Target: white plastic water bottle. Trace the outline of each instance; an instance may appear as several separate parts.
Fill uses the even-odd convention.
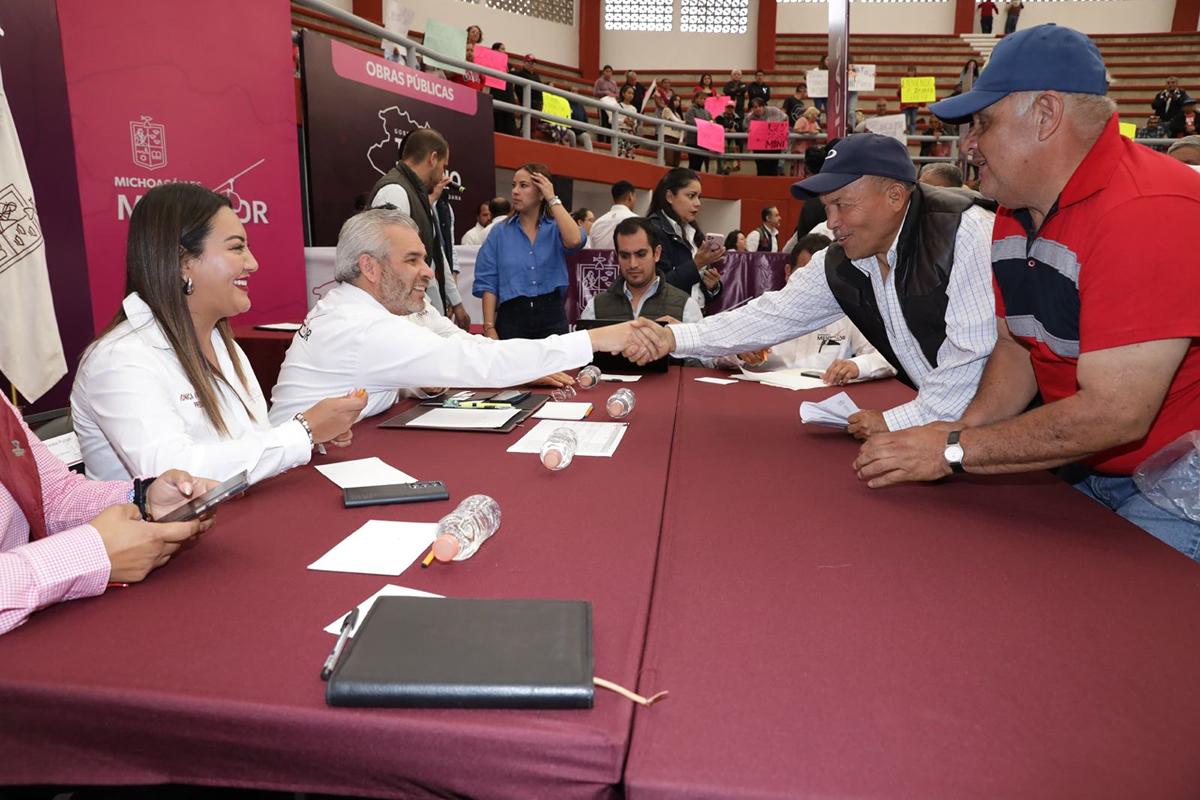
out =
[[[617,419],[623,418],[629,415],[632,411],[635,405],[635,397],[632,391],[627,388],[621,388],[614,393],[606,402],[606,409],[610,417]]]
[[[438,522],[433,551],[439,561],[463,560],[473,555],[483,542],[495,533],[501,523],[501,510],[495,500],[485,495],[473,495],[464,499],[457,508]]]
[[[553,471],[558,471],[566,468],[570,464],[577,449],[577,437],[572,429],[565,427],[561,427],[554,430],[544,443],[540,451],[540,459],[545,467]]]
[[[589,365],[580,370],[576,377],[576,381],[580,388],[585,390],[589,390],[595,387],[600,382],[602,374],[600,368],[594,365]]]

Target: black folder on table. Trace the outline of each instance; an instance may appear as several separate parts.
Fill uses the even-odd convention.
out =
[[[549,394],[535,393],[512,405],[518,412],[502,426],[493,428],[482,427],[476,428],[458,428],[450,429],[434,426],[422,425],[419,418],[432,409],[430,405],[420,403],[397,415],[379,424],[379,428],[413,428],[439,430],[450,430],[455,432],[468,431],[495,433],[510,433],[549,400]],[[492,395],[496,392],[484,392],[476,396],[482,398]]]
[[[347,645],[326,686],[326,702],[332,706],[433,708],[491,708],[562,709],[592,707],[594,698],[591,605],[585,601],[468,599],[403,597],[380,597]]]

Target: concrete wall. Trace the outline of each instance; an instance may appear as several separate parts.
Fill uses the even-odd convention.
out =
[[[1166,32],[1170,30],[1175,0],[1119,0],[1048,2],[1028,1],[1020,19],[1022,27],[1051,22],[1072,27],[1087,33],[1129,33]],[[851,3],[851,32],[874,34],[952,34],[956,3],[945,0],[931,3]],[[777,31],[783,33],[818,33],[828,30],[826,3],[785,3],[778,6]],[[1002,30],[1004,16],[1002,12],[996,19],[996,28]],[[975,32],[979,30],[978,16],[975,17]]]

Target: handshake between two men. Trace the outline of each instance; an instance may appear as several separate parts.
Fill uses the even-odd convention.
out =
[[[668,318],[657,322],[642,316],[629,322],[589,330],[594,350],[620,354],[640,366],[672,354],[677,348],[676,338],[668,322],[676,322]],[[874,434],[888,432],[889,428],[881,412],[874,410],[861,410],[850,416],[847,431],[858,440],[864,441]]]

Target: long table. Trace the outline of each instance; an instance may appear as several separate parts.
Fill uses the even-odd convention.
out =
[[[564,472],[548,473],[531,457],[504,453],[516,436],[376,428],[382,417],[357,425],[353,449],[333,452],[326,461],[377,455],[416,476],[447,480],[451,502],[346,510],[337,488],[306,466],[259,485],[224,509],[207,537],[140,585],[44,610],[0,641],[0,785],[182,782],[386,797],[706,798],[729,797],[1195,797],[1200,767],[1192,752],[1200,729],[1200,632],[1191,620],[1200,600],[1200,567],[1048,476],[956,477],[940,484],[867,490],[849,470],[858,446],[842,433],[799,425],[798,402],[833,393],[697,383],[705,371],[674,369],[632,385],[639,399],[623,444],[612,459],[579,458]],[[320,629],[387,582],[452,596],[575,598],[593,602],[596,675],[671,697],[646,710],[600,691],[594,710],[540,712],[326,708],[318,670],[334,639]],[[498,498],[504,515],[501,531],[468,561],[386,577],[307,571],[306,566],[369,518],[435,521],[464,496],[479,491]],[[861,407],[887,408],[911,394],[893,381],[849,387]],[[588,394],[603,421],[602,401],[616,383]]]
[[[419,478],[446,480],[451,501],[356,509],[342,508],[340,490],[307,465],[258,485],[220,510],[217,523],[202,541],[137,586],[43,610],[0,640],[0,784],[121,784],[171,782],[388,797],[595,798],[612,796],[619,785],[631,727],[632,703],[600,690],[593,709],[580,711],[494,711],[327,708],[318,672],[334,641],[322,628],[388,582],[449,596],[587,599],[593,605],[595,674],[629,687],[636,683],[645,634],[679,380],[678,370],[635,383],[638,403],[614,458],[577,458],[569,469],[551,474],[535,456],[505,453],[518,436],[377,428],[383,417],[357,424],[352,448],[332,451],[326,462],[376,455]],[[500,531],[467,561],[410,568],[400,578],[310,571],[305,567],[368,519],[435,521],[473,492],[496,497],[504,515]],[[588,395],[598,407],[593,419],[606,420],[602,400],[617,384],[605,384]]]
[[[1199,793],[1200,675],[1200,566],[1046,474],[955,478],[941,483],[869,490],[849,470],[858,446],[842,433],[797,424],[797,398],[821,399],[834,389],[793,394],[761,386],[726,387],[682,381],[642,682],[645,689],[670,689],[670,700],[637,712],[625,784],[630,800],[730,798],[1195,798]],[[849,387],[860,408],[888,408],[912,394],[892,382]]]

